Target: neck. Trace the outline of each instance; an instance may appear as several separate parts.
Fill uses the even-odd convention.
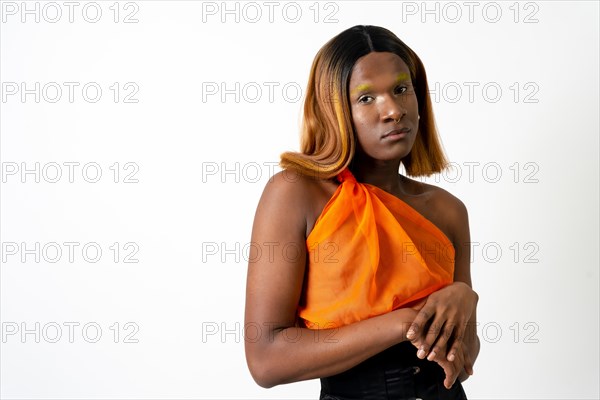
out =
[[[403,193],[405,190],[402,185],[398,170],[400,165],[400,160],[391,160],[387,161],[381,160],[377,160],[367,157],[357,155],[354,159],[351,165],[351,171],[358,182],[367,183],[378,187],[390,193]]]

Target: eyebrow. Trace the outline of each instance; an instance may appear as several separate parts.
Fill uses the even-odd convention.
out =
[[[404,81],[409,81],[410,79],[410,78],[409,74],[403,72],[397,75],[395,83],[400,83]]]
[[[361,92],[370,90],[372,87],[372,85],[366,84],[359,84],[352,90],[351,90],[350,94],[353,96],[358,93]]]
[[[369,84],[360,84],[355,87],[355,88],[351,90],[350,94],[351,96],[355,96],[356,94],[361,92],[370,90],[373,86]],[[410,81],[410,75],[404,72],[402,72],[396,76],[395,83],[396,84],[407,81]]]

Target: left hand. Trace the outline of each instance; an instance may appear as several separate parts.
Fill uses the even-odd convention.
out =
[[[464,367],[465,361],[462,346],[457,353],[453,361],[448,361],[445,353],[438,353],[433,357],[429,360],[436,362],[443,369],[445,374],[445,378],[443,383],[446,389],[450,389],[454,384],[457,379],[461,382],[465,380],[468,376],[465,371]]]
[[[422,359],[426,357],[430,360],[434,360],[438,354],[447,354],[446,360],[453,362],[461,348],[468,322],[477,305],[478,299],[477,293],[472,290],[470,286],[463,282],[455,282],[450,285],[431,294],[413,322],[407,334],[407,338],[418,348],[417,356]],[[467,362],[467,373],[472,373],[472,364]],[[446,346],[451,337],[451,348],[447,351]]]

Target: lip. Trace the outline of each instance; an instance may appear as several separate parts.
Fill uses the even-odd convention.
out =
[[[384,139],[395,140],[404,138],[411,130],[410,128],[398,128],[389,131],[385,133],[382,137],[382,139]]]

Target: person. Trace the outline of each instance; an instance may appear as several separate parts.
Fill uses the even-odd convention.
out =
[[[267,182],[255,213],[248,265],[244,332],[246,361],[253,379],[264,388],[310,379],[321,379],[320,399],[466,399],[461,383],[473,372],[473,365],[479,352],[479,340],[475,331],[478,294],[471,288],[468,213],[463,203],[444,189],[405,176],[421,177],[440,172],[448,166],[435,126],[425,70],[419,57],[392,32],[382,27],[357,25],[344,31],[327,42],[318,52],[312,64],[304,106],[301,151],[281,154],[281,170]]]

